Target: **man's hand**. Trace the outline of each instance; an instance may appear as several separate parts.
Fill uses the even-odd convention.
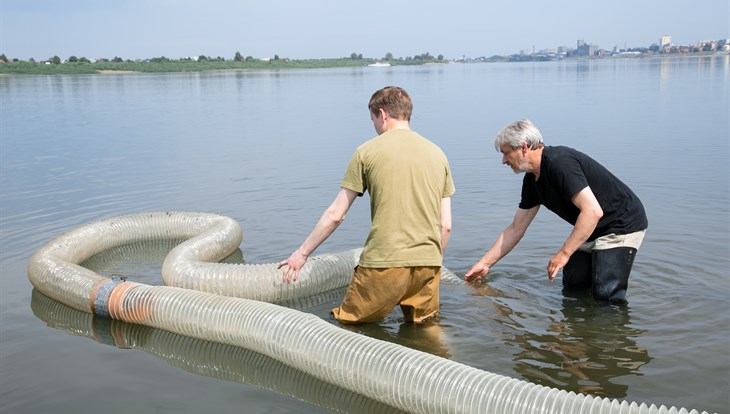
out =
[[[490,267],[483,262],[479,261],[473,265],[470,270],[466,273],[464,278],[468,282],[481,282],[487,275],[490,269]]]
[[[570,257],[567,253],[562,250],[560,250],[549,262],[547,269],[549,282],[552,282],[557,275],[558,271],[564,267],[569,261]]]
[[[307,256],[298,251],[293,252],[289,258],[279,263],[277,269],[281,269],[283,266],[282,277],[283,275],[282,281],[288,284],[297,280],[298,280],[300,271],[302,269],[308,258]]]
[[[564,267],[568,262],[571,256],[590,236],[594,232],[599,221],[603,215],[603,211],[600,205],[590,187],[588,185],[572,197],[571,201],[580,211],[573,229],[560,250],[550,261],[547,268],[548,278],[551,283],[557,275],[558,271]]]

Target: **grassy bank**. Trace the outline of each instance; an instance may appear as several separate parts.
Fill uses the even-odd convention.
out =
[[[357,59],[343,58],[338,59],[280,60],[253,60],[245,62],[232,60],[224,61],[204,61],[178,60],[126,62],[104,62],[86,63],[80,62],[56,64],[49,64],[23,61],[0,64],[0,74],[37,75],[70,74],[87,74],[117,72],[192,72],[220,70],[256,70],[289,69],[325,68],[336,67],[361,67],[375,62],[375,59]],[[431,62],[420,60],[390,62],[394,65],[421,64]]]

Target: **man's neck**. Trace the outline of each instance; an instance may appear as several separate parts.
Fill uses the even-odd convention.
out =
[[[388,131],[397,129],[401,129],[410,130],[410,126],[409,122],[410,121],[391,118],[389,119],[388,119],[385,127],[385,131]]]
[[[535,181],[539,180],[540,174],[541,162],[542,154],[545,146],[540,146],[539,148],[530,151],[529,155],[530,159],[530,171],[535,177]]]

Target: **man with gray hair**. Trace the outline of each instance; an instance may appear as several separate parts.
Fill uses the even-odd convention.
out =
[[[487,252],[465,275],[466,281],[481,281],[495,263],[510,252],[522,238],[542,204],[575,227],[547,266],[548,279],[552,282],[559,270],[563,269],[563,291],[591,288],[595,300],[624,303],[630,273],[636,253],[642,242],[648,222],[643,205],[631,189],[595,160],[577,150],[562,146],[545,146],[540,132],[528,119],[510,123],[496,135],[495,148],[503,154],[502,163],[510,166],[516,174],[525,173],[519,207],[511,224],[507,226]]]

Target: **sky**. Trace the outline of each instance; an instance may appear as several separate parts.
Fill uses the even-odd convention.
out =
[[[10,58],[44,60],[54,56],[67,57],[142,59],[162,56],[176,58],[204,55],[232,59],[236,53],[257,58],[280,56],[295,59],[349,57],[353,52],[368,58],[382,58],[389,52],[395,57],[407,57],[428,53],[449,59],[514,54],[522,50],[537,51],[565,46],[575,49],[578,38],[608,50],[618,47],[648,47],[659,42],[660,35],[671,35],[674,44],[693,45],[700,41],[730,38],[730,0],[613,0],[609,1],[527,0],[257,0],[0,0],[0,52]]]

